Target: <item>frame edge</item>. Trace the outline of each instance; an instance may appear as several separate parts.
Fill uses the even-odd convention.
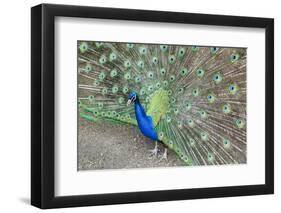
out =
[[[42,46],[42,5],[38,5],[31,8],[31,205],[41,208],[42,202],[42,195],[43,191],[42,188],[41,171],[42,167],[41,162],[42,157],[41,150],[41,87],[42,85],[41,80],[42,74],[41,66],[42,58],[41,60]]]
[[[236,24],[238,24],[237,20],[242,21],[240,25],[247,25],[251,27],[258,27],[266,29],[266,122],[266,180],[264,185],[255,185],[240,187],[226,187],[218,188],[216,192],[210,188],[203,188],[195,190],[187,189],[188,193],[184,195],[185,190],[153,191],[99,195],[86,195],[59,197],[54,197],[54,94],[54,27],[54,16],[75,16],[74,10],[82,9],[75,17],[81,17],[82,12],[94,10],[98,12],[94,15],[87,13],[86,17],[104,16],[109,19],[114,19],[117,15],[119,19],[126,20],[135,11],[140,15],[155,12],[154,16],[147,20],[154,19],[159,15],[157,22],[161,20],[165,22],[171,22],[164,18],[164,11],[151,11],[111,8],[102,8],[90,7],[88,10],[87,7],[43,4],[31,8],[31,204],[42,209],[81,206],[147,202],[157,202],[161,201],[206,198],[213,198],[233,196],[242,196],[274,193],[274,152],[273,148],[274,138],[274,120],[274,88],[273,84],[274,78],[274,20],[267,18],[249,18],[249,22],[246,22],[245,17],[210,15],[215,23],[210,25],[226,26],[237,17]],[[206,20],[208,15],[202,14],[190,14],[186,13],[187,18],[182,20],[182,23],[191,22],[192,17],[204,17],[204,22],[190,24],[209,24]],[[103,10],[110,11],[114,11],[114,17],[109,18],[109,14],[102,15]],[[167,12],[169,17],[174,17],[177,13],[184,17],[184,13]],[[219,21],[219,18],[229,17],[225,20]],[[128,14],[121,14],[130,10]],[[129,18],[129,20],[134,20],[138,18]],[[155,199],[156,193],[159,197]],[[172,194],[175,198],[170,198]]]

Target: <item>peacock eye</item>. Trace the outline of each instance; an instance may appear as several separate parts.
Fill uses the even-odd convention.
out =
[[[132,73],[129,72],[125,73],[124,77],[126,80],[130,80],[131,78],[131,74]]]
[[[214,102],[216,98],[214,94],[209,94],[207,97],[207,98],[209,102],[209,103],[213,103]]]
[[[230,84],[229,87],[229,92],[232,94],[236,94],[236,93],[238,90],[238,88],[236,84]]]
[[[141,81],[141,77],[140,76],[136,76],[135,78],[135,82],[138,83]]]
[[[163,69],[162,67],[160,71],[162,75],[164,75],[166,71],[165,71],[164,67]]]
[[[172,95],[172,90],[168,90],[168,95],[172,96],[170,95]]]
[[[209,140],[209,136],[208,133],[204,132],[202,132],[201,135],[201,139],[204,141],[208,141]]]
[[[230,141],[227,139],[223,139],[223,142],[224,148],[230,148],[231,144],[230,146]]]
[[[180,93],[181,93],[185,90],[183,88],[179,88],[178,91]]]
[[[189,140],[191,146],[194,146],[195,144],[195,140],[191,138]]]
[[[103,90],[101,92],[103,96],[107,94],[108,93],[108,89],[109,88],[105,87],[101,89]]]
[[[126,94],[127,94],[127,93],[129,89],[126,85],[124,88],[123,86],[123,93]]]
[[[156,84],[157,89],[158,87],[159,89],[161,85],[158,81]]]
[[[174,55],[170,55],[169,58],[169,63],[172,64],[175,62],[175,56]]]
[[[194,46],[191,48],[192,52],[197,52],[199,49],[199,47],[195,46]]]
[[[145,88],[141,88],[140,91],[140,95],[144,95],[145,93]]]
[[[151,71],[150,72],[149,71],[147,75],[148,77],[149,78],[153,78],[153,72]]]
[[[113,52],[112,52],[109,57],[110,59],[110,61],[114,61],[117,57],[117,55]]]
[[[106,61],[106,56],[104,55],[102,55],[99,60],[99,63],[103,65]]]
[[[194,123],[192,119],[190,119],[188,120],[188,124],[190,127],[194,127]]]
[[[79,47],[79,49],[81,53],[85,53],[87,51],[88,47],[88,43],[86,42],[82,42]]]
[[[106,76],[104,72],[103,71],[99,74],[99,78],[101,82],[105,77]]]
[[[214,155],[212,153],[208,153],[208,161],[213,162],[214,160]]]
[[[148,85],[148,90],[150,93],[153,89],[153,86],[151,85],[149,87]]]
[[[223,113],[228,114],[231,112],[231,105],[229,104],[225,104],[221,107],[223,108]]]
[[[92,101],[94,100],[94,96],[92,95],[91,95],[87,98]]]
[[[222,80],[222,76],[218,73],[214,75],[213,78],[214,82],[217,84],[219,84]]]
[[[134,44],[129,43],[125,45],[128,47],[126,48],[132,49],[134,46]]]
[[[142,61],[138,61],[137,66],[141,69],[145,68],[144,67],[144,62]]]
[[[168,116],[167,115],[166,120],[168,123],[171,122],[171,118],[172,117]]]
[[[147,48],[145,46],[141,46],[139,49],[139,51],[141,55],[145,55],[147,52]]]
[[[157,57],[153,57],[152,59],[152,63],[156,65],[158,62],[158,61]]]
[[[179,53],[179,57],[183,57],[185,53],[185,48],[180,48]]]
[[[94,86],[98,86],[100,83],[98,79],[95,79],[95,80],[93,84]]]
[[[197,70],[197,76],[200,78],[204,76],[205,71],[201,68],[200,68],[198,69]]]
[[[92,71],[92,67],[91,64],[87,63],[89,64],[86,64],[85,68],[87,73],[91,71]]]
[[[216,52],[220,49],[216,47],[212,47],[211,50],[212,55],[213,54],[218,53]]]
[[[117,75],[117,71],[118,70],[114,69],[110,72],[110,76],[113,77],[115,77]]]
[[[165,52],[168,48],[168,46],[166,45],[160,45],[160,48],[162,52]]]
[[[240,57],[239,54],[233,53],[230,55],[230,62],[232,63],[236,62],[239,58]]]
[[[131,66],[131,62],[128,60],[127,59],[124,63],[125,68],[130,68]]]
[[[191,108],[191,103],[190,102],[186,102],[185,104],[186,108],[186,110],[190,110]]]
[[[194,88],[192,92],[193,96],[198,96],[199,94],[199,90],[200,89],[196,88],[195,89]]]
[[[118,86],[116,85],[114,85],[112,89],[112,93],[117,93],[118,91]]]
[[[175,80],[175,76],[173,75],[170,76],[170,81],[174,81]]]
[[[180,71],[182,76],[185,76],[188,72],[187,68],[182,68],[181,71]]]
[[[236,122],[236,126],[241,129],[242,127],[243,129],[245,125],[245,121],[242,119],[237,119]]]

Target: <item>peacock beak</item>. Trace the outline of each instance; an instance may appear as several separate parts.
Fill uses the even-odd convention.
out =
[[[129,106],[131,104],[132,100],[130,98],[127,102],[127,106]]]

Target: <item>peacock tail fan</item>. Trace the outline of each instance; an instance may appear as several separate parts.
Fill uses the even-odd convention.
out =
[[[139,99],[147,114],[151,116],[159,138],[188,165],[206,165],[237,164],[246,163],[246,48],[230,48],[152,44],[78,41],[78,79],[79,89],[78,96],[79,112],[81,117],[93,121],[100,120],[122,124],[137,125],[134,108],[126,106],[128,92],[133,91],[137,92]]]

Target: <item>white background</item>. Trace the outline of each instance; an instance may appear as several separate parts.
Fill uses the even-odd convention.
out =
[[[1,39],[1,69],[0,87],[1,95],[0,116],[1,128],[0,141],[1,145],[0,158],[1,171],[0,182],[0,197],[1,203],[0,208],[1,212],[38,212],[39,210],[28,205],[30,193],[30,84],[30,7],[37,4],[42,3],[39,1],[2,1],[0,11],[1,17],[0,21],[1,31],[0,35]],[[281,160],[280,143],[281,135],[276,133],[275,142],[275,165],[276,170],[275,195],[228,198],[168,202],[96,207],[50,210],[53,212],[113,212],[132,212],[157,211],[168,212],[172,211],[193,212],[252,212],[279,212],[281,208],[281,173],[280,164]],[[83,0],[77,1],[69,0],[61,1],[55,3],[93,5],[97,6],[120,7],[162,10],[182,11],[189,12],[254,16],[275,17],[275,51],[276,57],[275,70],[277,71],[281,69],[280,61],[276,60],[280,57],[281,49],[280,41],[281,33],[281,27],[280,22],[281,18],[280,7],[277,3],[279,1],[247,1],[243,0],[229,1],[220,1],[216,0],[208,1],[195,0],[187,1],[144,1],[113,1],[87,1]],[[281,103],[280,94],[281,86],[276,83],[281,81],[280,72],[276,72],[275,79],[276,84],[275,88],[275,109],[281,108]],[[280,111],[276,110],[275,117],[275,129],[277,133],[281,126],[280,119]]]
[[[265,101],[265,74],[264,70],[265,64],[265,30],[263,29],[206,26],[141,22],[83,19],[59,17],[56,21],[55,35],[56,53],[55,61],[56,81],[56,136],[55,147],[56,153],[55,163],[56,167],[55,192],[57,196],[81,194],[91,194],[156,190],[191,188],[260,184],[265,184],[264,161],[265,147],[264,149],[265,127],[264,123]],[[108,171],[89,171],[77,172],[77,107],[76,103],[77,97],[77,90],[76,86],[77,78],[77,40],[97,40],[144,43],[158,43],[189,44],[218,46],[247,47],[247,165],[238,165],[183,167],[174,168],[138,169]],[[258,117],[260,122],[256,122]],[[177,181],[173,180],[177,176]]]

